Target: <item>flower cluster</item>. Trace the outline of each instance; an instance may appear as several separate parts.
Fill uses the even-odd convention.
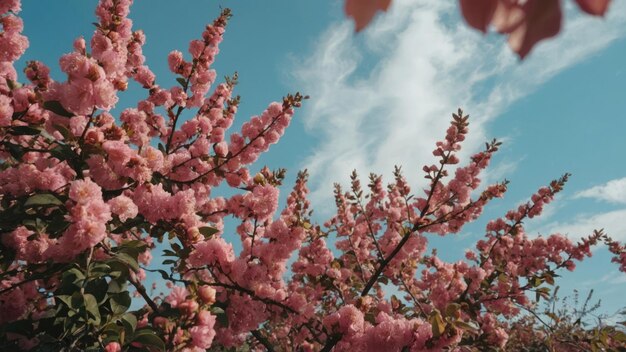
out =
[[[258,350],[347,351],[434,351],[460,349],[502,348],[518,343],[521,335],[509,323],[535,307],[528,294],[546,299],[559,269],[574,270],[576,262],[592,255],[591,246],[605,242],[624,272],[625,247],[599,231],[577,243],[559,234],[531,239],[524,231],[522,220],[538,216],[567,180],[566,176],[539,190],[528,203],[487,224],[486,235],[462,260],[447,262],[428,250],[429,236],[455,234],[481,214],[488,201],[504,196],[507,182],[492,184],[479,191],[481,174],[501,144],[494,140],[462,166],[458,153],[468,132],[469,118],[459,109],[433,153],[439,163],[423,167],[428,184],[423,193],[415,195],[399,167],[391,183],[385,187],[382,176],[371,174],[366,188],[354,171],[348,192],[335,185],[336,214],[321,226],[314,222],[308,196],[307,171],[300,172],[281,209],[280,190],[286,170],[252,169],[259,156],[280,139],[305,95],[288,95],[242,125],[240,132],[230,132],[240,99],[234,95],[237,74],[217,84],[213,65],[231,12],[227,9],[189,45],[189,59],[179,51],[171,51],[167,61],[178,82],[168,89],[159,86],[142,53],[144,32],[133,30],[129,14],[131,0],[101,0],[96,9],[97,21],[92,39],[76,38],[73,51],[59,59],[65,81],[52,80],[49,69],[40,62],[28,62],[23,73],[30,83],[20,83],[13,64],[29,43],[23,35],[19,0],[0,0],[0,209],[0,350],[204,351],[212,347]],[[128,89],[128,79],[136,80],[146,98],[114,115],[118,92]],[[165,285],[145,286],[148,273],[160,276]],[[230,188],[226,196],[214,196],[217,187]],[[621,336],[608,332],[603,341],[617,341]],[[143,302],[141,309],[131,307],[134,300]]]

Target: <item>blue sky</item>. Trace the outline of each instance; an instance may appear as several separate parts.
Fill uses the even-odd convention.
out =
[[[417,191],[422,182],[421,165],[434,161],[430,153],[435,141],[443,137],[451,112],[462,106],[471,116],[470,134],[464,155],[477,151],[485,141],[494,137],[506,142],[486,176],[487,181],[512,180],[508,194],[487,208],[483,217],[455,237],[431,241],[445,259],[455,260],[482,235],[485,223],[528,198],[538,188],[568,171],[574,175],[564,191],[541,218],[527,223],[529,234],[561,232],[575,238],[589,234],[593,228],[603,228],[615,238],[626,240],[626,138],[626,90],[623,83],[626,78],[626,3],[614,1],[606,18],[598,19],[580,15],[568,2],[565,28],[557,39],[541,43],[525,62],[519,62],[507,48],[503,38],[493,34],[485,36],[467,28],[459,17],[455,1],[425,0],[395,0],[389,12],[379,18],[363,32],[355,36],[350,22],[343,17],[342,1],[191,1],[176,3],[163,0],[139,0],[132,6],[131,19],[148,35],[144,51],[160,85],[168,87],[175,83],[167,71],[166,54],[174,48],[185,52],[189,41],[199,36],[205,24],[217,16],[221,7],[231,7],[234,13],[216,63],[219,78],[239,71],[242,102],[238,118],[239,124],[288,92],[302,91],[312,97],[299,112],[284,138],[263,157],[258,166],[285,167],[291,172],[285,193],[299,168],[310,168],[312,197],[320,221],[332,212],[332,181],[347,183],[349,172],[355,168],[364,176],[372,171],[389,175],[395,163],[401,165]],[[60,78],[57,57],[71,50],[72,40],[81,34],[89,38],[93,30],[95,1],[68,0],[60,2],[24,1],[22,15],[31,44],[22,61],[38,59],[52,67],[54,78]],[[619,273],[604,249],[598,249],[593,258],[560,280],[563,294],[595,288],[606,312],[612,312],[625,305],[626,275]],[[115,111],[131,106],[138,96],[133,87],[123,95]]]

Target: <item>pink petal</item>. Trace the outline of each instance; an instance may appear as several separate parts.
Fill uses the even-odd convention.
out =
[[[386,11],[390,5],[391,0],[346,0],[345,5],[345,12],[347,16],[352,17],[355,21],[355,31],[360,31],[366,27],[379,10]]]
[[[536,43],[544,39],[555,36],[560,31],[561,25],[562,14],[559,0],[528,0],[523,7],[525,14],[524,23],[511,32],[509,38],[509,46],[523,59],[530,52]]]
[[[581,9],[589,14],[597,16],[603,16],[609,6],[610,0],[576,0],[576,1]]]
[[[469,25],[485,33],[489,24],[490,24],[498,5],[498,0],[460,0],[460,5],[462,14]]]
[[[499,0],[492,20],[493,24],[500,33],[510,33],[522,24],[526,15],[521,5],[505,0]]]

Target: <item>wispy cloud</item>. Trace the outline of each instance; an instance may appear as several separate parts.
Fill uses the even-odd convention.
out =
[[[612,238],[626,242],[626,222],[623,221],[626,216],[626,209],[623,208],[600,214],[580,214],[574,217],[571,221],[563,222],[555,222],[539,225],[536,231],[544,234],[557,232],[569,235],[571,239],[590,234],[595,229],[603,228]],[[609,181],[603,184],[595,186],[579,192],[574,195],[573,199],[590,198],[616,204],[626,204],[626,178],[622,178]]]
[[[345,21],[331,25],[294,71],[298,86],[312,96],[304,111],[307,128],[320,137],[320,142],[314,153],[303,162],[310,169],[314,203],[331,196],[332,181],[346,182],[351,169],[389,174],[395,164],[402,164],[407,175],[414,182],[421,179],[421,165],[434,161],[431,154],[435,141],[442,137],[452,112],[460,105],[472,114],[470,138],[466,142],[466,150],[476,151],[487,137],[486,123],[504,112],[511,103],[529,94],[548,79],[605,48],[614,40],[626,34],[626,2],[614,2],[610,12],[604,20],[578,15],[578,11],[569,11],[565,28],[558,39],[541,44],[528,59],[521,63],[516,59],[499,36],[485,37],[469,29],[458,17],[456,3],[437,0],[395,0],[391,9],[361,35],[353,35],[351,24]]]
[[[615,268],[614,272],[611,272],[602,276],[603,277],[588,280],[581,282],[580,285],[584,287],[593,287],[599,284],[616,285],[621,285],[626,284],[626,275],[622,275],[618,272],[616,268]]]
[[[578,198],[592,198],[598,200],[606,201],[611,203],[626,204],[626,178],[611,180],[604,184],[592,187],[588,189],[579,192],[573,197]]]
[[[500,182],[510,177],[517,170],[517,166],[526,158],[521,156],[520,158],[510,159],[504,160],[497,164],[490,167],[488,172],[483,179],[486,184],[491,184],[496,182]]]
[[[566,235],[573,240],[590,235],[596,229],[601,229],[614,239],[622,241],[626,240],[626,223],[624,220],[626,217],[626,209],[621,209],[613,211],[599,214],[580,214],[565,222],[558,221],[549,223],[532,230],[531,233],[538,233],[544,235],[559,233]]]

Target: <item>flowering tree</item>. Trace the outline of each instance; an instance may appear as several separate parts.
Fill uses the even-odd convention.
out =
[[[242,125],[241,131],[227,134],[240,101],[233,93],[238,77],[228,78],[211,90],[217,74],[211,69],[231,11],[226,10],[189,45],[187,60],[179,50],[168,54],[169,69],[179,77],[171,89],[158,86],[142,55],[144,33],[134,30],[128,17],[131,0],[101,0],[96,9],[98,21],[89,45],[81,37],[74,42],[74,51],[61,57],[60,66],[68,79],[54,82],[44,64],[30,61],[23,71],[29,83],[20,83],[13,64],[29,45],[22,32],[19,0],[0,0],[0,171],[0,349],[42,351],[193,351],[246,349],[276,351],[341,351],[350,349],[380,351],[503,348],[508,344],[512,320],[535,308],[534,302],[548,297],[558,269],[574,270],[575,261],[591,255],[590,247],[600,241],[608,243],[622,271],[626,271],[625,248],[599,231],[575,243],[560,234],[530,239],[524,232],[523,220],[537,216],[567,181],[567,174],[536,193],[529,202],[488,224],[486,236],[460,261],[448,263],[427,252],[428,234],[451,235],[479,216],[485,204],[506,192],[507,182],[490,185],[479,193],[480,175],[500,145],[494,140],[461,168],[457,154],[468,131],[468,117],[459,110],[433,153],[440,162],[423,168],[430,186],[415,196],[399,168],[386,188],[380,176],[371,174],[364,188],[355,172],[348,192],[335,186],[337,214],[322,226],[313,222],[307,195],[307,171],[300,173],[283,209],[277,215],[279,189],[286,171],[263,168],[253,174],[249,168],[282,134],[305,96],[291,94]],[[109,112],[117,102],[117,93],[126,89],[131,79],[145,89],[145,98],[115,117]],[[616,346],[625,340],[615,330],[599,339],[593,335],[576,342],[581,346]],[[161,275],[169,291],[166,295],[152,294],[144,285],[147,270]],[[237,255],[223,234],[237,233],[243,248]],[[231,197],[211,196],[212,191],[221,185],[235,190]],[[224,229],[226,216],[238,220],[236,229]],[[141,309],[130,310],[133,293],[143,302]],[[153,251],[163,252],[166,261],[151,263]],[[336,250],[330,250],[330,237],[335,238]]]
[[[507,35],[509,45],[522,59],[528,55],[534,46],[540,41],[557,35],[561,29],[562,17],[561,0],[459,0],[461,14],[470,26],[485,33],[491,24],[499,33]],[[378,11],[386,11],[391,4],[391,0],[345,0],[345,13],[354,19],[356,31],[360,31],[368,25]],[[609,7],[610,0],[574,0],[579,8],[586,13],[595,16],[603,16]]]

